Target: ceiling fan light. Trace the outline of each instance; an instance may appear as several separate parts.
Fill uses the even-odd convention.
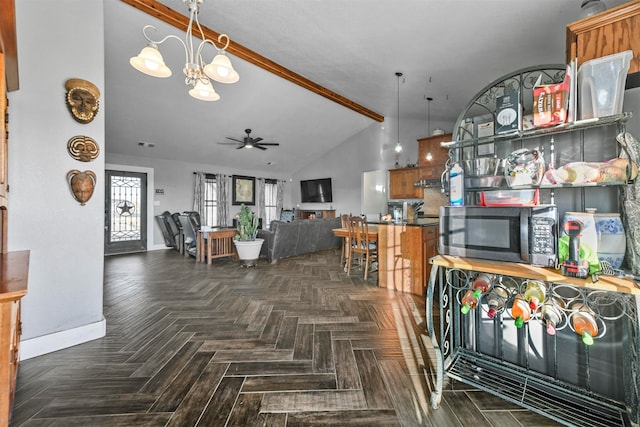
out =
[[[220,99],[220,95],[216,92],[212,85],[210,81],[206,80],[206,84],[201,78],[193,88],[189,90],[189,95],[197,99],[205,101],[216,101]]]
[[[170,69],[165,64],[161,54],[155,45],[151,44],[143,48],[137,56],[130,58],[130,64],[137,70],[145,74],[156,77],[163,78],[170,77],[172,73]]]
[[[204,71],[207,76],[216,81],[222,83],[226,83],[228,84],[237,82],[239,79],[239,74],[234,69],[228,57],[223,53],[218,53],[211,62],[204,67]]]

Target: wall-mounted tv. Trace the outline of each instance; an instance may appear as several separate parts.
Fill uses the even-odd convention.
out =
[[[324,179],[302,180],[300,181],[301,195],[301,202],[306,203],[318,202],[323,203],[332,202],[332,183],[331,178],[322,178]]]

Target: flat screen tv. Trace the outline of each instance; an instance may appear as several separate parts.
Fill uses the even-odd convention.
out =
[[[301,202],[306,203],[316,202],[323,203],[332,202],[332,183],[331,178],[322,178],[324,179],[302,180],[300,181],[301,195]]]

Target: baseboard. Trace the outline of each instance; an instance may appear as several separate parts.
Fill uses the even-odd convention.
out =
[[[106,336],[106,319],[102,318],[101,321],[75,328],[38,337],[21,341],[20,346],[20,360],[25,360],[73,346],[100,338]]]

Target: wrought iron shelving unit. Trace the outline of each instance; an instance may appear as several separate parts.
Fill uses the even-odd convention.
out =
[[[639,357],[640,351],[638,314],[640,305],[640,287],[629,280],[600,276],[599,280],[569,278],[549,269],[525,265],[436,255],[431,261],[433,265],[427,290],[426,308],[428,333],[436,352],[436,384],[430,401],[434,408],[439,407],[445,375],[485,391],[569,426],[631,426],[640,424],[639,403],[640,378]],[[530,279],[543,281],[547,286],[549,295],[569,301],[582,301],[596,313],[600,331],[593,346],[584,345],[570,326],[571,311],[566,310],[556,335],[548,335],[536,315],[521,328],[516,328],[510,318],[510,303],[493,318],[488,317],[484,294],[476,308],[466,315],[461,313],[461,298],[477,272],[485,272],[499,276],[514,289],[522,291],[523,283]],[[609,382],[623,384],[623,392],[604,390],[603,378],[608,378]],[[610,360],[609,348],[612,343],[622,346],[620,360]],[[575,367],[575,373],[565,367]],[[609,364],[615,369],[608,373]]]

